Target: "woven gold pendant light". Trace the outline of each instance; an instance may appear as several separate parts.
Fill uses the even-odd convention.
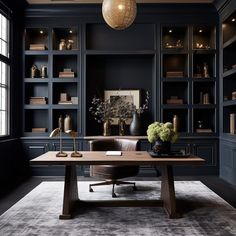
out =
[[[137,10],[136,1],[134,0],[103,0],[102,9],[103,18],[109,26],[117,30],[122,30],[130,26],[133,22],[136,16]]]

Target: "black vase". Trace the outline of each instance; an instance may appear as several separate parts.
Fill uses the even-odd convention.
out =
[[[130,135],[136,136],[141,135],[141,122],[140,117],[136,111],[133,114],[132,123],[131,121],[130,128]]]
[[[153,150],[154,153],[161,154],[169,154],[171,150],[171,142],[164,141],[160,140],[157,140],[153,146],[152,150]]]

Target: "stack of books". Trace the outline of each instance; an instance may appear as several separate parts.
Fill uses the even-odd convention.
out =
[[[184,73],[181,71],[170,71],[166,72],[166,77],[171,78],[180,78],[184,77]]]
[[[32,128],[32,132],[46,132],[47,129],[45,128]]]
[[[195,132],[200,133],[212,133],[212,129],[208,129],[200,128],[195,130],[197,131]]]
[[[30,97],[30,104],[34,105],[38,105],[47,104],[47,100],[46,97]]]
[[[43,44],[30,44],[29,50],[46,50],[46,46]]]
[[[167,99],[167,104],[183,104],[183,99],[180,99],[176,96],[171,96],[170,99]]]
[[[70,69],[64,69],[63,72],[59,72],[59,78],[69,78],[67,77],[71,78],[74,78],[75,77],[75,73]]]

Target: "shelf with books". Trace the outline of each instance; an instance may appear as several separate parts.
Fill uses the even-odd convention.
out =
[[[47,28],[26,28],[25,31],[25,50],[40,51],[48,50],[49,40],[49,36],[48,38],[49,33],[49,29]]]
[[[75,55],[54,55],[53,58],[53,78],[73,78],[77,77],[78,67],[77,62],[78,64],[77,56]]]

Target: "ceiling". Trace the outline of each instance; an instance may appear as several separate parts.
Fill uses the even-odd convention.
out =
[[[102,3],[102,0],[28,0],[26,1],[30,4],[79,4],[90,3],[88,4],[97,3]],[[209,3],[213,3],[214,0],[136,0],[137,3],[202,3],[200,4]]]

